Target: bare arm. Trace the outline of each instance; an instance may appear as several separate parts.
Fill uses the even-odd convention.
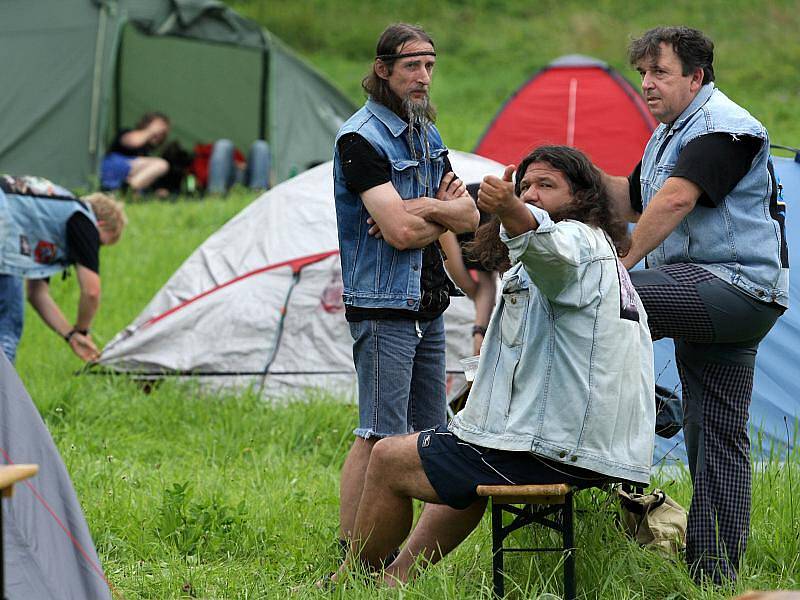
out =
[[[687,179],[679,177],[670,177],[665,182],[661,189],[648,204],[640,218],[633,232],[631,248],[627,256],[622,259],[623,265],[629,269],[636,264],[663,241],[680,223],[686,215],[693,210],[702,192],[701,188]]]
[[[446,231],[439,239],[442,248],[446,257],[444,264],[445,268],[455,284],[470,298],[474,300],[477,289],[477,283],[472,277],[464,265],[463,256],[460,245],[454,233],[450,231]]]
[[[405,210],[404,202],[390,181],[361,192],[362,200],[376,226],[370,232],[384,239],[390,245],[399,250],[424,247],[436,240],[446,230],[443,226],[426,220]]]
[[[436,194],[436,198],[420,198],[405,201],[404,206],[406,210],[429,221],[435,222],[456,233],[462,233],[476,230],[479,223],[480,215],[463,182],[455,176],[454,172],[448,172],[443,176]]]
[[[604,185],[614,207],[619,217],[631,223],[637,222],[640,217],[639,213],[635,211],[631,205],[629,181],[626,177],[620,176],[612,176],[601,171]]]
[[[75,328],[81,330],[88,330],[99,307],[101,291],[101,284],[99,275],[90,269],[78,264],[76,267],[77,277],[80,289],[80,295],[77,318]]]
[[[48,281],[43,280],[27,280],[27,294],[29,302],[47,325],[62,337],[66,337],[73,329],[58,306],[50,296]],[[74,332],[68,341],[73,352],[83,360],[91,360],[98,356],[97,349],[89,336]]]
[[[164,122],[159,119],[155,119],[149,125],[142,129],[135,129],[127,132],[121,136],[120,143],[129,148],[141,148],[150,144],[154,144],[167,135],[168,127]]]

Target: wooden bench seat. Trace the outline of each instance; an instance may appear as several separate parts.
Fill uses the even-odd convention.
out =
[[[575,554],[573,520],[573,487],[565,483],[542,485],[503,485],[497,486],[481,485],[476,488],[478,496],[491,498],[492,549],[493,555],[493,585],[495,595],[501,599],[504,594],[503,554],[507,552],[561,552],[564,556],[564,600],[574,600],[576,596],[575,571]],[[532,548],[508,548],[503,545],[505,538],[512,532],[527,525],[535,523],[559,532],[562,537],[562,547]],[[503,526],[503,512],[514,515],[513,521],[507,526]]]

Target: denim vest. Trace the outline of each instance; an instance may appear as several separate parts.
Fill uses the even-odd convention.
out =
[[[694,263],[760,300],[788,306],[788,269],[782,266],[780,256],[782,236],[780,225],[770,215],[769,206],[772,184],[768,171],[769,155],[769,142],[767,130],[752,116],[709,83],[703,86],[692,102],[672,125],[661,124],[654,132],[645,150],[641,166],[641,186],[643,206],[647,205],[661,188],[677,163],[680,152],[689,142],[702,135],[718,132],[752,136],[764,141],[748,172],[717,207],[696,206],[657,248],[647,255],[647,267],[678,263]]]
[[[537,230],[509,239],[500,231],[514,264],[503,276],[502,296],[490,320],[473,385],[465,408],[454,417],[449,427],[456,437],[485,447],[530,453],[620,479],[648,483],[652,458],[655,428],[653,349],[644,308],[604,231],[575,221],[552,222],[544,210],[528,206],[540,224]]]
[[[385,241],[369,235],[367,220],[369,214],[360,197],[347,188],[342,170],[337,146],[334,155],[334,189],[343,283],[343,299],[346,304],[368,308],[397,308],[418,310],[421,296],[420,285],[422,262],[422,249],[397,250]],[[443,174],[444,162],[447,151],[436,128],[432,125],[428,126],[428,151],[424,151],[419,136],[414,135],[415,159],[410,151],[407,133],[408,123],[389,109],[371,99],[339,129],[336,141],[344,134],[357,133],[366,139],[382,157],[386,158],[391,166],[391,182],[403,200],[426,196],[431,197],[436,193]]]
[[[83,213],[97,226],[96,218],[88,206],[65,190],[58,196],[36,196],[4,192],[0,188],[0,273],[14,276],[37,279],[53,276],[69,266],[66,233],[66,224],[70,217],[77,212]]]

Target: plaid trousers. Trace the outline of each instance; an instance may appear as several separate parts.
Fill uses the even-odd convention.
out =
[[[653,339],[672,338],[675,343],[676,361],[682,386],[684,410],[684,434],[693,486],[693,495],[688,518],[686,559],[693,577],[699,582],[707,578],[718,584],[735,579],[740,560],[746,548],[750,522],[751,467],[749,459],[748,414],[752,393],[754,366],[758,344],[782,313],[782,308],[758,301],[702,268],[692,264],[674,264],[631,273],[631,278],[646,310]]]

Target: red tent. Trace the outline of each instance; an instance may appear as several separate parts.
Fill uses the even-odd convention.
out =
[[[543,144],[564,144],[580,148],[602,169],[614,175],[628,175],[641,158],[645,145],[657,123],[637,90],[617,72],[604,62],[582,55],[569,55],[556,60],[536,74],[509,98],[491,123],[476,147],[475,153],[505,164],[516,163],[531,150]]]

